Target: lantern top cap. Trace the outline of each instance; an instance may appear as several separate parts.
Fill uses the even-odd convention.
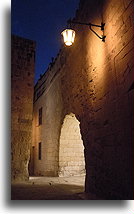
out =
[[[70,28],[67,28],[60,33],[62,34],[67,31],[72,31],[74,33],[76,32],[74,30]]]

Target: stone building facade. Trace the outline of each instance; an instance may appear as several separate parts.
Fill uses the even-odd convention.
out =
[[[134,67],[134,3],[132,0],[81,0],[75,17],[75,21],[88,22],[99,24],[103,21],[105,25],[104,35],[106,35],[106,40],[104,43],[90,31],[88,27],[75,25],[76,36],[75,43],[70,47],[63,47],[44,75],[40,78],[35,86],[33,120],[33,125],[30,168],[29,167],[30,174],[57,176],[75,175],[77,173],[83,173],[85,159],[86,178],[85,181],[85,192],[92,193],[103,199],[133,199],[133,111]],[[24,180],[28,179],[28,167],[30,156],[31,130],[32,124],[32,105],[34,58],[35,43],[31,41],[15,37],[13,37],[12,42],[12,128],[12,176],[13,180]],[[84,145],[84,159],[82,153]],[[103,33],[97,29],[98,34]],[[77,159],[78,153],[81,159]]]
[[[35,42],[27,39],[12,35],[11,40],[11,64],[12,62],[11,69],[11,149],[12,155],[11,164],[12,182],[17,181],[23,181],[28,179],[29,175],[28,170],[28,166],[30,155],[30,149],[32,134],[32,122],[33,100],[34,74],[35,58]]]
[[[64,176],[64,171],[76,170],[75,165],[72,169],[63,162],[61,154],[67,153],[65,147],[71,135],[71,129],[74,134],[73,127],[69,128],[73,122],[69,123],[66,121],[74,118],[79,123],[81,138],[81,142],[84,146],[85,166],[86,170],[85,191],[93,193],[105,199],[133,199],[133,100],[134,78],[134,62],[133,58],[134,54],[134,2],[131,0],[96,0],[92,1],[86,0],[81,0],[74,20],[84,22],[90,22],[96,24],[105,23],[104,35],[107,37],[104,43],[90,31],[88,27],[75,25],[76,36],[75,43],[70,47],[63,47],[56,58],[51,64],[47,71],[40,79],[35,87],[33,129],[34,163],[35,174],[43,174],[57,176],[58,174]],[[38,126],[39,108],[42,115],[42,121],[43,125]],[[76,153],[70,149],[72,160],[75,162]],[[83,160],[78,163],[78,170],[81,170]],[[38,161],[40,154],[44,162]],[[96,29],[99,34],[103,33],[100,30]],[[75,142],[70,143],[75,146]]]
[[[76,118],[74,114],[70,112],[65,118],[62,118],[63,107],[61,90],[60,85],[61,71],[61,53],[56,61],[40,79],[37,83],[35,87],[34,96],[33,121],[33,142],[31,150],[31,174],[37,175],[50,176],[64,176],[81,175],[85,173],[84,148],[80,133],[79,122]]]

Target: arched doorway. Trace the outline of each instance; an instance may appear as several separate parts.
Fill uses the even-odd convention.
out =
[[[71,113],[64,118],[63,124],[61,130],[60,140],[59,145],[59,171],[58,175],[61,177],[70,176],[80,176],[85,175],[85,168],[84,149],[83,142],[81,138],[80,128],[79,125],[80,124],[79,122],[73,113]]]

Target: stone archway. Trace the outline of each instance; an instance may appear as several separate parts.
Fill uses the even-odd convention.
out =
[[[83,142],[81,138],[80,128],[79,126],[80,122],[77,119],[73,113],[70,114],[65,116],[61,130],[61,132],[59,144],[59,170],[58,174],[60,177],[69,176],[76,176],[85,175],[85,168],[84,149]]]

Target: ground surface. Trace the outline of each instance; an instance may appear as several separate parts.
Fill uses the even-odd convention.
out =
[[[85,195],[84,190],[85,177],[83,176],[76,176],[72,177],[63,177],[65,178],[59,177],[30,177],[29,181],[24,183],[17,183],[12,184],[11,193],[11,199],[14,200],[85,200],[87,199]]]

